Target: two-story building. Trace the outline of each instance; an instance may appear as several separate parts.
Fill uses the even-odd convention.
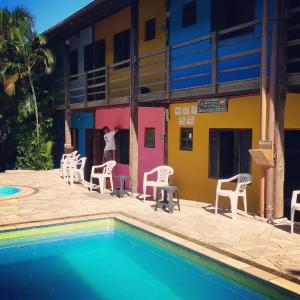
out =
[[[286,99],[284,120],[285,152],[285,202],[273,204],[275,216],[287,215],[291,190],[300,187],[296,180],[300,164],[297,154],[300,150],[300,121],[298,114],[300,107],[299,39],[300,25],[299,21],[300,7],[297,1],[265,0],[219,0],[119,1],[97,0],[46,32],[56,57],[58,77],[57,85],[62,93],[56,99],[56,127],[62,133],[58,135],[58,158],[63,149],[63,135],[66,148],[72,146],[88,158],[88,172],[91,165],[101,163],[103,150],[102,126],[118,127],[116,159],[118,163],[115,174],[130,174],[130,146],[138,149],[138,175],[135,179],[141,192],[143,173],[158,165],[167,164],[173,167],[175,171],[172,182],[179,186],[181,198],[210,202],[214,202],[217,179],[229,177],[238,173],[252,173],[253,181],[248,190],[248,210],[255,212],[259,211],[262,187],[260,177],[264,170],[251,159],[248,149],[259,147],[259,140],[267,140],[270,127],[266,126],[270,115],[270,102],[274,97],[274,92],[271,88],[273,82],[281,86],[286,97],[277,94],[276,102]],[[134,119],[132,105],[137,105],[137,146],[130,141],[130,120]],[[280,82],[278,73],[284,73],[285,83]],[[282,23],[275,18],[276,8]],[[285,55],[284,66],[280,63]],[[279,44],[275,44],[278,36]]]

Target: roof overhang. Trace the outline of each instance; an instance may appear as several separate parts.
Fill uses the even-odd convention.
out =
[[[67,39],[71,35],[88,26],[89,26],[97,21],[102,19],[130,5],[130,0],[95,0],[89,4],[67,18],[45,31],[44,34],[47,37],[50,44],[54,43],[61,40]]]

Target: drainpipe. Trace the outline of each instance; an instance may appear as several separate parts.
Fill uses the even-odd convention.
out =
[[[279,1],[275,0],[274,3],[273,19],[272,26],[272,52],[271,63],[270,86],[269,113],[268,116],[268,139],[274,143],[275,137],[275,108],[276,100],[278,96],[278,91],[277,87],[278,83],[278,47],[279,19]],[[274,192],[275,176],[275,169],[270,167],[267,171],[267,183],[266,206],[266,217],[268,221],[272,222],[274,215],[274,208],[273,206],[275,194]]]
[[[266,140],[266,134],[267,112],[267,59],[268,37],[268,0],[263,0],[262,36],[261,41],[262,45],[261,54],[261,68],[260,81],[261,89],[260,87],[261,105],[261,130],[260,137],[262,141]],[[265,196],[266,172],[266,167],[262,167],[260,181],[260,216],[264,218]]]

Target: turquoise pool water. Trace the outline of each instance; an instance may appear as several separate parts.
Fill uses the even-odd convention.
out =
[[[3,197],[9,196],[17,193],[21,191],[19,188],[11,186],[0,186],[0,198]]]
[[[0,299],[7,299],[146,299],[284,299],[296,299],[296,296],[276,287],[225,267],[207,258],[122,222],[112,219],[101,221],[94,221],[64,225],[60,225],[7,232],[0,234]]]

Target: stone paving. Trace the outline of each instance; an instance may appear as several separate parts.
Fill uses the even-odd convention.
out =
[[[222,251],[225,255],[231,256],[241,261],[251,261],[255,265],[270,270],[274,270],[292,276],[300,283],[300,227],[296,226],[294,235],[289,233],[290,228],[289,224],[275,227],[253,217],[239,215],[236,221],[232,220],[226,210],[217,215],[214,214],[214,208],[211,204],[181,200],[181,211],[175,210],[172,215],[162,210],[154,211],[154,201],[143,202],[137,198],[127,197],[120,199],[107,193],[102,195],[97,192],[90,192],[82,185],[67,186],[59,176],[58,170],[51,171],[40,171],[0,173],[0,185],[11,185],[24,186],[33,188],[31,194],[23,197],[0,200],[0,230],[19,223],[97,214],[120,212],[135,219],[179,235],[189,237],[190,241],[198,242],[210,249]]]

